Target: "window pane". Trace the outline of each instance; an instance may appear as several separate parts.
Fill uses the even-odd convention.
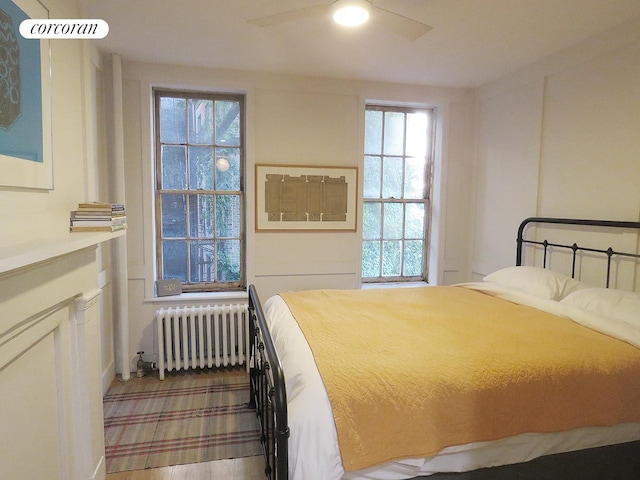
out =
[[[406,155],[409,156],[421,157],[426,156],[427,148],[427,140],[428,118],[426,113],[408,113],[407,118],[406,147]]]
[[[216,190],[224,190],[239,191],[241,183],[240,172],[240,150],[237,148],[216,148],[216,167],[215,171],[216,179]]]
[[[425,231],[424,227],[425,211],[425,207],[423,203],[409,203],[406,205],[405,216],[405,238],[416,239],[422,239]]]
[[[189,143],[194,144],[205,144],[209,145],[213,144],[213,101],[200,99],[189,99],[188,103],[189,115]]]
[[[383,241],[383,248],[382,276],[400,276],[401,272],[401,246],[402,242],[398,240],[399,241]]]
[[[244,230],[243,166],[243,99],[241,95],[185,92],[156,91],[158,109],[155,115],[159,141],[155,154],[158,183],[156,194],[158,213],[156,236],[158,246],[161,250],[158,272],[173,271],[183,282],[188,283],[187,289],[203,291],[213,289],[217,283],[223,288],[237,288],[244,277],[244,244],[241,238]]]
[[[216,117],[216,145],[236,146],[240,146],[240,107],[239,102],[231,101],[215,101]]]
[[[402,198],[402,159],[393,157],[385,157],[383,161],[383,173],[382,198],[393,198],[398,199]]]
[[[380,277],[380,241],[363,241],[362,277]]]
[[[364,150],[365,154],[381,154],[382,144],[382,124],[383,112],[379,111],[367,110],[365,113],[365,148]]]
[[[186,151],[185,147],[179,146],[162,146],[161,153],[162,183],[161,188],[167,190],[182,190],[186,189]]]
[[[213,195],[189,195],[189,213],[190,235],[193,238],[213,238],[214,225],[213,224]]]
[[[185,195],[175,194],[164,194],[161,201],[162,215],[162,237],[167,238],[186,237],[186,202]]]
[[[217,242],[218,265],[217,280],[225,282],[234,282],[240,280],[240,240],[221,240]]]
[[[162,274],[164,279],[175,278],[179,279],[183,282],[187,282],[187,274],[186,270],[187,262],[187,246],[186,241],[164,240],[162,243],[163,269]]]
[[[376,157],[366,156],[364,160],[364,198],[381,198],[381,161],[380,157]]]
[[[189,147],[189,177],[190,175],[189,189],[194,190],[213,190],[213,147]]]
[[[216,195],[216,236],[221,237],[240,237],[241,227],[241,212],[240,197],[237,195]]]
[[[362,257],[362,277],[365,282],[386,281],[409,280],[423,277],[426,259],[429,205],[429,177],[433,130],[433,109],[420,109],[377,105],[367,107],[365,114],[365,135],[363,176]]]
[[[384,204],[384,215],[383,238],[386,239],[398,239],[402,238],[403,228],[403,205],[399,203]]]
[[[425,195],[425,168],[426,162],[424,157],[419,158],[407,158],[405,161],[405,175],[404,198],[411,199],[422,199]]]
[[[159,114],[160,120],[160,141],[164,143],[186,143],[186,100],[183,98],[174,98],[162,97],[160,100],[160,110]]]
[[[397,112],[385,112],[384,137],[384,155],[402,155],[404,151],[404,139],[405,135],[404,130],[404,114]]]
[[[382,204],[375,202],[365,202],[363,206],[363,239],[381,239],[381,229],[382,223],[381,218]]]
[[[214,280],[215,265],[214,242],[212,241],[195,241],[191,243],[190,260],[190,282],[194,283],[201,282],[210,282]]]
[[[404,242],[404,255],[403,259],[404,263],[403,270],[403,275],[408,276],[421,276],[422,272],[423,248],[423,242],[420,240],[408,240]]]

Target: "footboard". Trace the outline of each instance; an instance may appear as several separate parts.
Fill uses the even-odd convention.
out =
[[[256,410],[262,433],[261,437],[265,458],[265,473],[268,480],[288,480],[288,443],[289,431],[287,419],[287,406],[285,382],[280,360],[278,356],[266,323],[259,298],[254,286],[250,285],[248,289],[249,296],[250,362],[250,406]]]

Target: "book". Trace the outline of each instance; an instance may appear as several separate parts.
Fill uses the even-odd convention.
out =
[[[79,218],[90,217],[98,217],[102,218],[105,217],[109,218],[110,217],[114,217],[125,216],[126,214],[124,210],[120,211],[113,211],[103,210],[105,211],[97,210],[76,210],[71,212],[71,216],[75,218],[75,217]]]
[[[83,202],[78,204],[78,209],[70,212],[70,232],[98,232],[103,231],[110,232],[127,229],[125,208],[123,204],[116,204],[101,202]]]
[[[108,225],[92,227],[93,226],[71,226],[71,232],[113,232],[127,229],[126,223],[121,225]]]
[[[86,202],[78,204],[78,210],[83,211],[105,211],[109,212],[124,211],[125,209],[124,204],[115,204],[99,202]]]
[[[104,219],[71,219],[71,226],[99,227],[106,226],[116,226],[126,224],[126,217],[119,217],[112,219],[108,217]]]
[[[126,217],[108,217],[104,218],[96,217],[85,217],[81,218],[77,217],[71,217],[71,223],[88,222],[100,222],[103,224],[116,223],[126,221]]]

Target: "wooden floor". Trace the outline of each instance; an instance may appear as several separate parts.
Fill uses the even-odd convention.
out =
[[[175,466],[107,474],[106,480],[265,480],[264,469],[264,460],[262,456],[235,459],[221,460],[203,463],[180,465]]]
[[[264,467],[264,456],[222,460],[194,464],[180,465],[151,469],[120,472],[106,475],[106,480],[265,480]],[[164,381],[171,382],[178,382],[186,376],[211,374],[210,371],[190,370],[177,373],[167,373]],[[235,367],[217,369],[214,375],[243,375],[245,370]],[[129,382],[136,383],[146,383],[158,381],[157,373],[140,378],[132,376]],[[116,382],[122,381],[116,378]]]

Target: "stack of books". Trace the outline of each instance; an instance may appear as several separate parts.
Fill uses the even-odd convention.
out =
[[[124,205],[107,203],[91,202],[87,203],[80,203],[77,210],[71,212],[70,221],[70,228],[71,232],[97,232],[104,231],[111,232],[126,229],[126,215]]]

